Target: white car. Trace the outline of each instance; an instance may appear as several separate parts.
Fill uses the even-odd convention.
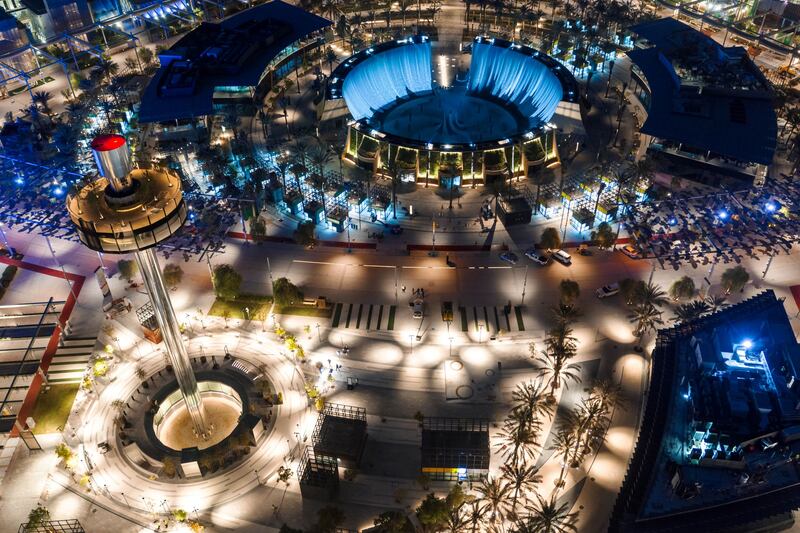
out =
[[[412,311],[413,309],[412,315],[414,319],[422,319],[424,315],[424,301],[420,298],[416,298],[412,303]]]
[[[539,265],[544,266],[549,263],[550,259],[546,254],[538,252],[536,249],[531,248],[525,252],[525,256],[535,263]]]
[[[596,294],[598,298],[602,299],[616,295],[620,292],[620,288],[618,283],[615,283],[601,287],[596,290]]]
[[[571,266],[571,255],[565,251],[560,249],[559,250],[551,251],[550,254],[552,258],[566,266]]]

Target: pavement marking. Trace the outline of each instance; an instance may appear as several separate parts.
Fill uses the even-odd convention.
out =
[[[303,260],[299,260],[293,259],[292,262],[295,263],[313,264],[328,265],[336,265],[351,266],[355,266],[352,264],[343,263],[329,262],[319,261]]]

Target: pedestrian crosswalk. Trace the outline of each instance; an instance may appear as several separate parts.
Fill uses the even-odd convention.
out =
[[[458,313],[462,332],[476,332],[480,335],[486,335],[488,339],[504,333],[525,331],[525,327],[521,307],[508,305],[475,305],[471,306],[458,306]]]
[[[97,338],[85,337],[87,338],[68,338],[64,339],[63,344],[58,348],[49,368],[48,373],[48,382],[55,384],[61,384],[80,383],[82,379],[95,346]]]
[[[331,325],[334,328],[393,331],[395,324],[396,305],[384,304],[345,303],[338,303],[334,310]]]
[[[457,305],[457,312],[453,318],[453,326],[464,332],[472,332],[489,339],[508,333],[525,331],[522,307],[507,305]],[[331,321],[332,328],[378,331],[394,331],[397,306],[386,304],[352,303],[337,303],[334,309]],[[426,319],[435,321],[442,320],[437,306],[431,306],[426,313]]]

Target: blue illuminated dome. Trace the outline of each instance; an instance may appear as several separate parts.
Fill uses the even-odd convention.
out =
[[[425,36],[418,36],[379,45],[360,52],[342,63],[332,75],[328,97],[344,99],[354,120],[373,135],[404,145],[446,150],[467,147],[494,145],[534,134],[550,121],[561,100],[576,101],[578,92],[575,80],[563,67],[550,57],[531,48],[498,39],[477,38],[473,44],[470,72],[459,77],[448,87],[439,86],[432,76],[431,45]]]

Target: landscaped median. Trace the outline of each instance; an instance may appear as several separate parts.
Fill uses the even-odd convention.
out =
[[[225,319],[254,320],[265,321],[272,309],[273,314],[302,316],[320,318],[331,318],[334,306],[323,297],[311,298],[304,298],[303,291],[293,284],[285,277],[279,278],[273,282],[273,296],[245,293],[241,293],[240,289],[242,280],[241,276],[231,265],[223,264],[214,268],[212,277],[216,298],[207,315],[221,317]]]

